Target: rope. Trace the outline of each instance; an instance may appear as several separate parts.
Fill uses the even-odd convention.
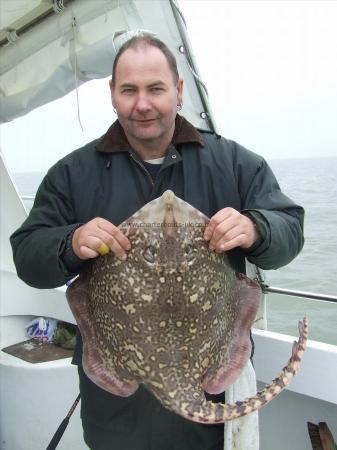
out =
[[[77,62],[76,45],[76,36],[77,24],[76,19],[77,18],[73,17],[71,25],[72,26],[73,38],[73,43],[74,49],[73,53],[74,57],[74,67],[75,85],[76,99],[77,111],[77,115],[78,121],[83,133],[84,129],[81,121],[80,112],[79,98],[78,87],[78,66]]]
[[[9,44],[13,44],[17,41],[19,40],[19,35],[18,37],[17,33],[15,29],[9,29],[9,28],[4,30]]]
[[[53,6],[52,6],[55,13],[60,14],[64,12],[65,8],[63,1],[64,0],[53,0]]]

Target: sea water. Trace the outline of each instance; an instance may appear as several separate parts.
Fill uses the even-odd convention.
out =
[[[329,158],[305,159],[283,159],[268,161],[277,178],[283,192],[296,202],[304,207],[306,211],[305,222],[305,244],[301,253],[288,265],[277,270],[264,272],[266,283],[272,286],[323,294],[337,295],[337,157]],[[307,314],[310,324],[310,338],[332,344],[337,345],[337,303],[305,299],[274,294],[267,294],[267,321],[269,330],[297,336],[297,321]],[[19,174],[14,175],[21,195],[34,195],[43,175],[39,173]],[[32,205],[32,201],[26,200],[28,208]]]
[[[337,296],[337,156],[327,158],[291,159],[269,161],[283,192],[296,202],[304,207],[306,212],[304,229],[305,243],[302,252],[288,265],[278,270],[265,272],[266,280],[269,285],[290,289],[307,291]],[[310,338],[337,345],[337,303],[304,299],[272,294],[268,296],[267,307],[268,329],[294,335],[297,333],[296,324],[298,319],[306,313],[310,324]]]

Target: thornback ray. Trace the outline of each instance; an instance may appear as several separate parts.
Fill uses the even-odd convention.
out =
[[[301,359],[306,345],[308,331],[307,318],[299,323],[300,338],[294,343],[291,358],[274,381],[254,396],[232,404],[207,402],[204,392],[214,394],[223,392],[238,378],[251,353],[250,331],[259,306],[262,294],[260,286],[254,281],[232,269],[226,254],[218,254],[209,250],[203,234],[209,218],[189,204],[174,195],[173,191],[166,191],[163,195],[147,204],[119,226],[132,243],[126,261],[120,261],[111,253],[97,258],[67,289],[68,302],[79,326],[83,340],[83,368],[90,379],[104,390],[120,396],[128,396],[134,393],[141,382],[167,408],[190,420],[205,424],[218,423],[237,418],[261,408],[278,395],[299,371]]]

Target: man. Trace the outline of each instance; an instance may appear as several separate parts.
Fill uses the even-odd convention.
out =
[[[277,268],[291,261],[303,247],[303,209],[283,195],[271,171],[263,159],[235,143],[210,133],[198,131],[176,112],[182,106],[183,81],[179,78],[174,57],[164,44],[151,36],[145,34],[128,40],[120,49],[114,62],[112,78],[110,83],[111,97],[118,119],[103,137],[68,155],[51,168],[38,190],[34,206],[28,218],[11,238],[18,275],[28,284],[41,288],[51,288],[61,285],[79,273],[93,259],[109,250],[122,260],[126,258],[131,243],[116,226],[148,202],[170,189],[211,218],[204,235],[211,251],[227,252],[234,269],[245,272],[245,258],[265,269]],[[221,450],[223,445],[223,425],[203,425],[190,422],[165,409],[142,386],[132,397],[120,398],[103,391],[88,379],[81,368],[81,343],[79,338],[73,362],[79,365],[80,388],[82,397],[81,414],[86,444],[93,450],[125,449],[130,450]],[[214,401],[224,401],[224,395],[207,396]]]

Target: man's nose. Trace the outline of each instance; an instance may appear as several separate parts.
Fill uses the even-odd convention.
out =
[[[139,93],[138,98],[137,96],[136,108],[138,111],[145,112],[151,109],[151,104],[147,95],[142,93]]]

